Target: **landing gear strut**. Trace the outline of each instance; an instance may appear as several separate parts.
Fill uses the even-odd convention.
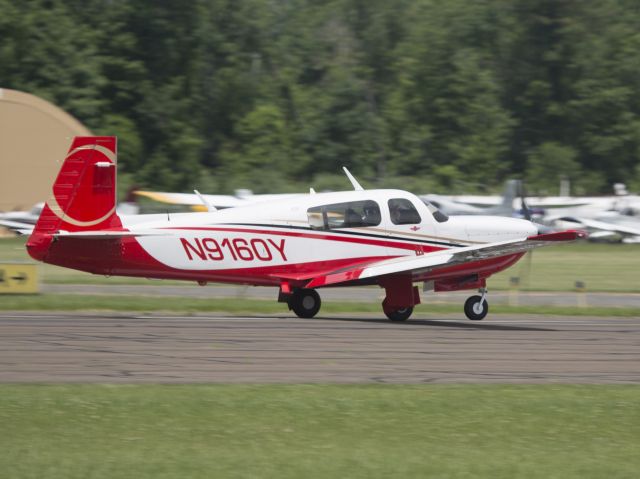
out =
[[[287,302],[290,309],[293,310],[296,315],[301,318],[312,318],[317,314],[321,306],[321,300],[319,294],[313,289],[295,289]]]
[[[396,322],[405,321],[411,316],[414,306],[420,304],[420,296],[418,288],[412,284],[412,280],[411,276],[403,275],[388,277],[380,281],[379,285],[385,288],[385,298],[382,304],[383,311],[389,320]]]
[[[486,288],[482,288],[478,291],[482,294],[480,295],[475,295],[468,298],[465,303],[464,308],[464,312],[468,319],[477,321],[481,320],[485,318],[489,310],[489,305],[486,299],[487,292]]]

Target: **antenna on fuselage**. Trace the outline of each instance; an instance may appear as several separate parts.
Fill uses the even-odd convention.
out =
[[[316,192],[314,188],[312,187],[310,187],[309,194],[316,194]]]
[[[206,199],[199,191],[194,189],[194,193],[196,194],[203,204],[207,210],[209,212],[213,212],[217,211],[217,208],[209,203]]]
[[[364,189],[353,176],[346,167],[343,166],[343,169],[346,175],[356,191],[363,191]]]

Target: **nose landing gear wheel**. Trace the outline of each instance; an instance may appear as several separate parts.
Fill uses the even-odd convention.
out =
[[[484,319],[488,312],[489,308],[488,302],[479,295],[475,295],[468,298],[465,303],[464,308],[464,312],[468,319],[478,321]]]
[[[399,321],[404,321],[408,319],[411,315],[413,311],[413,307],[408,307],[399,309],[392,310],[385,308],[382,309],[389,320],[398,322]]]
[[[293,310],[296,315],[301,318],[312,318],[320,311],[321,301],[319,294],[314,289],[296,289],[294,292],[288,303],[291,310]]]

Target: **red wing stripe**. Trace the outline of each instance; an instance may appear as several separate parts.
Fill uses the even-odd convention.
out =
[[[315,288],[331,284],[335,284],[345,282],[353,281],[358,279],[364,270],[365,266],[360,268],[354,269],[338,273],[332,273],[327,275],[319,276],[311,280],[306,286],[308,288]]]
[[[586,232],[578,230],[568,230],[559,232],[544,234],[528,237],[527,240],[534,241],[571,241],[584,238],[588,235]]]

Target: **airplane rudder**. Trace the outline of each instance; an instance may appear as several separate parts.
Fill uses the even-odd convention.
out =
[[[91,136],[93,137],[75,137],[63,162],[52,188],[52,193],[41,216],[42,222],[40,230],[53,231],[59,229],[70,231],[100,229],[120,225],[115,212],[116,197],[117,137]]]
[[[62,230],[71,232],[75,231],[92,230],[120,227],[121,223],[116,213],[116,179],[117,157],[117,139],[113,136],[89,136],[74,138],[53,184],[51,194],[44,207],[32,234],[27,243],[27,248],[30,255],[36,259],[41,260],[45,258],[55,233]]]

